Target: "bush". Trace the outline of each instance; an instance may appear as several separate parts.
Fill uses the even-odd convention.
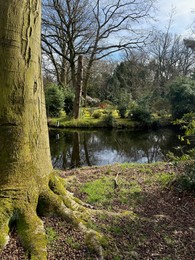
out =
[[[46,105],[47,115],[52,117],[56,117],[60,115],[60,111],[63,109],[64,103],[64,95],[62,91],[62,89],[61,91],[58,85],[52,84],[46,88],[45,93]]]
[[[185,135],[188,139],[188,137],[193,137],[195,134],[195,113],[187,113],[189,114],[185,114],[181,119],[177,119],[174,123],[175,125],[179,125],[181,129],[184,129],[185,131]]]
[[[125,118],[126,116],[127,108],[123,106],[119,106],[118,108],[119,114],[121,118]]]
[[[71,92],[71,91],[67,91],[65,92],[64,103],[64,110],[68,116],[72,114],[73,110],[74,100],[74,93]]]
[[[168,97],[169,100],[172,108],[172,114],[174,118],[175,119],[180,118],[185,114],[192,112],[195,112],[195,82],[194,80],[186,79],[180,79],[174,82],[170,85],[170,89],[167,97]]]
[[[174,185],[180,193],[181,192],[188,192],[195,196],[195,165],[193,161],[192,163],[186,166],[183,174],[178,177],[175,182]]]
[[[142,124],[148,126],[152,124],[152,122],[151,113],[143,107],[139,106],[130,111],[129,115],[128,116],[129,118]]]
[[[119,93],[118,101],[117,99],[116,101],[120,117],[123,118],[127,117],[126,116],[127,110],[128,110],[132,107],[133,103],[131,94],[127,92],[127,90],[122,91],[124,92]]]
[[[97,110],[98,111],[95,111],[92,115],[93,118],[98,119],[102,116],[102,112]]]
[[[116,124],[116,120],[114,116],[113,117],[112,112],[110,112],[104,117],[104,121],[108,127],[112,127]]]

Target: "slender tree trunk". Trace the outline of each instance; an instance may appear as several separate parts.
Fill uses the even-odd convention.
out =
[[[74,106],[74,118],[77,119],[79,118],[80,107],[81,99],[82,88],[83,72],[83,57],[81,54],[78,59],[78,63],[77,76],[77,83],[75,95]]]
[[[67,73],[66,64],[66,60],[63,58],[61,70],[60,77],[60,84],[63,88],[64,90],[66,88],[67,84]]]
[[[85,74],[85,77],[83,81],[83,92],[84,102],[84,106],[87,107],[87,90],[90,77],[91,69],[93,65],[94,61],[94,51],[91,55],[89,60],[87,66]]]
[[[67,77],[68,71],[67,67],[68,63],[67,65],[67,60],[66,60],[64,56],[65,56],[66,54],[66,49],[64,45],[62,48],[63,53],[64,57],[63,55],[62,57],[61,60],[62,58],[60,73],[60,82],[59,82],[62,87],[63,85],[64,90],[67,86]]]

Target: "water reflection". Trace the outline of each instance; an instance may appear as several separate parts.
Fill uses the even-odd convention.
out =
[[[50,142],[53,165],[54,167],[62,169],[84,166],[101,165],[112,164],[118,162],[131,162],[148,163],[165,160],[167,151],[178,152],[173,148],[180,145],[176,132],[170,129],[165,129],[157,131],[145,132],[134,132],[126,130],[104,130],[76,131],[53,129],[50,132]]]

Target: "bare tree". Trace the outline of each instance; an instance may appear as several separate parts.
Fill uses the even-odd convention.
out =
[[[102,59],[107,56],[117,52],[122,51],[128,48],[133,48],[143,44],[146,36],[141,29],[141,23],[144,23],[145,19],[150,17],[149,13],[153,5],[153,0],[142,1],[140,0],[133,0],[129,1],[125,0],[118,0],[110,1],[96,0],[92,1],[84,0],[63,1],[57,0],[47,0],[44,6],[43,19],[43,32],[42,36],[44,53],[50,58],[53,64],[53,57],[55,57],[55,62],[61,60],[61,67],[63,71],[62,60],[65,59],[71,70],[71,75],[72,85],[76,87],[76,62],[78,55],[82,54],[85,55],[85,64],[83,88],[85,98],[87,93],[87,87],[91,71],[94,61]]]
[[[86,68],[83,86],[84,90],[84,95],[86,98],[87,91],[87,87],[89,79],[92,66],[95,60],[99,60],[111,54],[128,49],[131,49],[139,46],[145,42],[146,36],[142,30],[140,34],[141,27],[135,27],[139,24],[146,18],[150,17],[149,13],[153,5],[153,1],[123,1],[119,0],[115,1],[107,1],[105,5],[102,0],[97,0],[95,5],[92,7],[93,12],[93,16],[95,27],[95,32],[94,37],[92,43],[90,47],[89,58]]]
[[[56,74],[57,82],[61,85],[67,85],[69,83],[69,77],[68,73],[70,70],[70,77],[72,87],[76,89],[76,65],[78,56],[83,53],[89,37],[85,34],[89,34],[90,26],[87,21],[90,20],[87,11],[88,0],[64,0],[66,1],[58,0],[49,0],[44,2],[43,7],[42,30],[42,45],[43,53],[50,61],[47,66],[52,66]]]
[[[190,75],[193,69],[195,58],[194,53],[188,48],[184,45],[183,40],[180,36],[171,34],[169,31],[165,32],[160,31],[156,31],[154,36],[153,43],[149,48],[149,52],[152,58],[152,62],[150,64],[151,68],[154,72],[154,85],[158,88],[161,95],[165,95],[165,89],[166,83],[175,78],[179,76],[185,76]]]

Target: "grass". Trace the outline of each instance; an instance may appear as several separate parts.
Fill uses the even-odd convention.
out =
[[[54,228],[52,227],[47,227],[46,230],[46,234],[48,243],[51,244],[58,238],[57,234]]]
[[[96,203],[107,204],[109,203],[109,205],[112,198],[112,195],[114,191],[114,185],[113,180],[109,177],[103,177],[102,179],[98,179],[91,182],[84,183],[80,190],[85,193],[87,194],[87,202],[92,204]]]
[[[104,214],[97,211],[87,225],[97,231],[105,235],[104,254],[106,260],[115,259],[157,259],[161,260],[176,259],[187,259],[192,260],[195,254],[195,250],[193,244],[193,240],[195,229],[194,220],[195,210],[193,198],[185,193],[182,194],[177,192],[172,184],[178,176],[184,172],[186,162],[176,164],[170,163],[138,164],[116,164],[111,166],[95,167],[87,167],[76,170],[65,172],[61,175],[67,180],[66,186],[69,191],[74,192],[74,195],[84,201],[93,205],[95,209],[103,209]],[[70,246],[71,250],[82,251],[83,241],[75,240],[71,232],[69,236],[66,231],[64,236],[66,244]],[[88,254],[79,259],[95,259],[95,257]],[[114,189],[114,180],[117,176],[118,187]],[[67,259],[65,254],[59,259]]]
[[[107,123],[105,115],[99,118],[94,118],[91,116],[87,116],[89,117],[85,117],[78,119],[69,119],[65,117],[55,118],[49,118],[48,121],[48,125],[51,127],[56,127],[59,123],[59,127],[64,128],[103,128],[112,127]],[[114,117],[114,124],[111,126],[114,128],[124,128],[135,129],[139,129],[139,123],[133,121],[127,118],[125,119]],[[142,127],[141,125],[140,128]]]
[[[80,247],[81,246],[79,242],[75,241],[75,239],[71,237],[67,237],[65,240],[66,243],[74,249],[77,249],[77,251]]]
[[[75,119],[70,118],[66,117],[65,113],[63,111],[60,118],[50,118],[48,119],[48,123],[50,127],[55,127],[57,126],[63,128],[104,128],[108,127],[121,128],[138,129],[143,127],[142,125],[127,118],[120,118],[118,112],[115,108],[109,108],[105,109],[99,108],[82,108],[80,118],[75,120]],[[170,123],[170,117],[169,119],[165,124],[162,118],[162,125],[169,125]],[[111,125],[108,118],[111,116],[113,120],[112,121]],[[160,119],[157,120],[161,121]]]
[[[108,208],[112,208],[111,204],[114,203],[122,203],[122,204],[131,206],[131,207],[136,203],[140,202],[143,198],[142,189],[140,185],[135,181],[128,181],[122,178],[119,178],[118,182],[119,188],[116,189],[114,185],[114,176],[111,176],[107,177],[103,177],[103,178],[88,182],[84,183],[80,188],[80,191],[85,194],[86,194],[86,199],[87,203],[93,204],[101,206],[104,206]]]
[[[170,183],[176,178],[176,174],[173,172],[167,172],[169,173],[165,172],[160,172],[156,177],[156,181],[160,183],[162,187],[165,187]]]
[[[86,202],[98,206],[113,209],[113,205],[122,204],[124,209],[133,208],[140,203],[144,202],[145,196],[144,188],[145,186],[149,187],[155,185],[164,188],[176,179],[176,175],[174,171],[164,171],[164,163],[144,164],[138,164],[126,163],[124,164],[117,164],[114,166],[109,166],[105,167],[105,171],[103,175],[99,178],[93,178],[88,180],[87,176],[85,181],[80,182],[76,176],[77,175],[67,177],[67,187],[70,188],[73,193],[76,191],[84,195]],[[115,187],[115,178],[118,172],[117,183],[119,187]],[[129,175],[124,173],[132,172],[133,170],[133,174]],[[112,170],[114,167],[116,170]],[[153,173],[155,168],[155,174]]]
[[[48,119],[48,123],[50,127],[55,127],[57,126],[63,128],[104,128],[108,127],[121,128],[138,129],[142,129],[143,125],[138,122],[133,121],[127,118],[120,118],[118,110],[117,111],[115,107],[108,107],[104,109],[102,108],[94,107],[82,108],[80,114],[80,118],[76,120],[71,118],[66,117],[66,113],[62,112],[60,117],[58,118],[50,118]],[[170,116],[167,115],[167,116],[159,118],[153,116],[153,119],[159,121],[160,125],[165,126],[170,125]],[[112,117],[112,121],[110,124],[110,117]]]

